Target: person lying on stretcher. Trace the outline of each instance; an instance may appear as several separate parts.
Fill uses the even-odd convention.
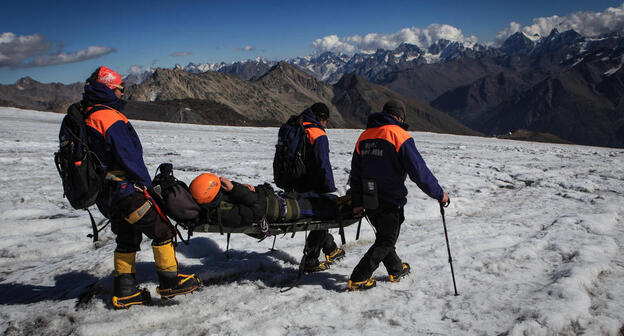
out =
[[[270,222],[291,222],[302,218],[335,219],[342,213],[351,218],[352,214],[350,194],[333,199],[328,198],[317,195],[309,195],[285,194],[281,192],[276,193],[270,184],[266,183],[255,187],[247,184],[243,184],[231,181],[224,177],[219,177],[211,173],[203,173],[194,179],[189,187],[192,196],[206,213],[201,218],[207,218],[210,222],[228,227],[238,227],[247,226],[260,221],[264,217]]]

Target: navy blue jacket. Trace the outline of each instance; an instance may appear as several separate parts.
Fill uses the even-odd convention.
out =
[[[405,205],[407,192],[405,182],[407,175],[417,184],[422,191],[432,198],[442,201],[443,191],[435,177],[428,168],[415,146],[414,140],[406,130],[407,125],[396,120],[392,115],[384,113],[374,113],[369,116],[367,128],[359,137],[352,159],[350,186],[352,194],[353,206],[357,207],[362,206],[362,179],[373,179],[377,181],[379,199],[400,206]]]
[[[304,126],[308,142],[311,146],[306,146],[305,161],[307,171],[305,176],[297,181],[294,187],[295,191],[302,193],[305,192],[314,192],[319,194],[336,191],[332,168],[329,157],[329,145],[328,138],[323,127],[310,109],[306,109],[302,114],[304,121]]]
[[[85,91],[83,95],[83,105],[85,109],[87,132],[90,142],[90,149],[96,153],[102,164],[102,169],[107,172],[115,172],[121,179],[105,180],[103,189],[98,198],[98,206],[108,208],[110,203],[126,197],[135,191],[133,184],[146,187],[151,186],[151,178],[144,163],[142,145],[136,132],[128,120],[122,113],[125,102],[115,96],[112,90],[100,83],[96,82],[85,85]]]

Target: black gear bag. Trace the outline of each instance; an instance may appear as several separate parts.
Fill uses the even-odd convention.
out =
[[[278,139],[273,164],[274,181],[277,187],[287,190],[293,190],[294,182],[306,175],[305,154],[305,148],[307,141],[303,123],[303,116],[292,115],[286,123],[281,126],[278,133]]]
[[[150,194],[157,195],[156,199],[161,203],[161,207],[167,216],[180,223],[186,226],[191,225],[198,220],[201,209],[190,193],[188,186],[183,182],[176,179],[173,175],[173,165],[170,163],[162,163],[158,168],[151,187]]]
[[[63,183],[64,195],[68,200],[73,208],[78,209],[86,209],[95,203],[98,194],[101,188],[105,173],[101,168],[101,163],[96,154],[89,149],[89,143],[87,135],[84,112],[79,103],[75,103],[68,108],[67,113],[62,122],[59,134],[59,149],[54,155],[56,167]]]

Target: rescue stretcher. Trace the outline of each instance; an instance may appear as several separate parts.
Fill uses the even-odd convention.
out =
[[[205,221],[191,226],[184,223],[177,223],[193,232],[198,232],[228,234],[228,244],[231,233],[242,233],[262,240],[267,237],[272,236],[276,239],[278,235],[284,236],[290,233],[292,239],[297,232],[308,231],[332,229],[339,229],[339,233],[341,237],[342,244],[346,243],[344,228],[352,225],[358,223],[356,236],[356,240],[359,239],[359,234],[361,223],[363,217],[355,218],[332,219],[327,219],[305,218],[290,222],[278,222],[272,223],[265,220],[260,222],[253,223],[250,225],[239,227],[224,226],[214,223]]]
[[[189,237],[195,232],[219,233],[227,236],[227,246],[225,252],[229,259],[229,250],[231,235],[233,233],[242,233],[262,241],[266,238],[273,236],[273,245],[270,250],[274,250],[276,241],[278,235],[284,236],[291,233],[291,238],[294,238],[296,232],[317,230],[334,229],[338,227],[342,245],[346,244],[344,228],[354,224],[358,223],[356,235],[356,240],[358,240],[363,217],[355,218],[332,219],[325,219],[305,218],[290,222],[280,222],[270,223],[263,219],[261,222],[253,223],[250,225],[239,227],[229,227],[210,222],[196,224],[192,227],[188,227],[183,223],[178,223],[187,228]],[[280,291],[283,293],[297,286],[304,272],[302,266],[307,253],[304,247],[304,253],[301,260],[296,281],[289,287]]]
[[[263,228],[263,223],[253,223],[249,226],[235,227],[220,226],[214,223],[202,223],[198,224],[193,227],[194,232],[230,233],[260,234],[266,233],[266,229],[273,235],[293,233],[304,231],[323,230],[328,229],[343,228],[361,221],[361,218],[329,219],[323,219],[306,218],[291,222],[267,223],[269,228]]]

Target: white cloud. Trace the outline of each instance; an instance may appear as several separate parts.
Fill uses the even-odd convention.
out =
[[[35,56],[32,62],[28,62],[21,65],[24,67],[36,67],[53,65],[71,63],[97,58],[115,51],[115,49],[109,47],[91,46],[86,49],[71,53],[61,52],[49,55],[39,56]]]
[[[438,40],[443,39],[471,44],[476,44],[480,40],[475,36],[464,36],[461,30],[453,26],[444,24],[432,24],[424,28],[413,27],[401,29],[394,33],[389,34],[379,33],[341,37],[337,35],[329,35],[315,40],[312,44],[315,53],[319,54],[328,51],[350,54],[355,52],[370,53],[378,49],[394,49],[402,43],[408,43],[416,45],[422,48],[427,48]],[[516,22],[512,22],[497,34],[494,43],[490,42],[485,45],[495,45],[501,43],[511,35],[517,32],[523,32],[531,36],[537,34],[541,36],[548,35],[554,27],[561,31],[573,29],[583,35],[594,36],[613,31],[624,32],[624,3],[618,7],[610,7],[601,12],[594,12],[588,11],[574,13],[566,16],[536,17],[531,25],[524,26]]]
[[[522,29],[522,25],[516,22],[512,21],[507,27],[499,32],[496,36],[496,41],[498,41],[502,42],[508,37],[518,32]]]
[[[422,29],[417,27],[404,28],[393,34],[374,33],[370,33],[363,36],[357,35],[340,38],[336,35],[331,35],[315,40],[312,45],[317,53],[328,51],[347,53],[360,52],[368,53],[373,52],[378,49],[394,49],[402,43],[408,43],[416,45],[422,48],[426,48],[441,39],[446,39],[452,41],[463,42],[473,44],[477,42],[478,38],[474,36],[465,37],[460,29],[446,24],[432,24],[427,27]]]
[[[51,49],[51,45],[47,42],[41,36],[37,34],[25,36],[17,36],[10,32],[5,32],[0,35],[0,67],[9,67],[16,68],[27,59],[35,55],[43,54],[47,52]]]
[[[496,42],[501,43],[508,37],[517,32],[523,32],[529,35],[538,34],[542,36],[548,35],[554,28],[563,31],[573,29],[579,33],[586,36],[594,36],[613,31],[624,31],[624,3],[618,7],[610,7],[601,12],[595,12],[587,11],[574,13],[566,16],[555,16],[534,18],[532,25],[524,26],[516,22],[511,22],[509,26],[499,32],[496,37]]]
[[[37,34],[22,36],[18,36],[10,32],[5,32],[0,35],[0,67],[20,68],[33,67],[38,67],[77,62],[100,57],[116,51],[111,47],[91,46],[86,49],[70,53],[63,52],[59,46],[58,51],[52,52],[52,48],[51,43],[47,42],[42,36]]]
[[[188,56],[192,54],[192,52],[184,51],[186,52],[175,52],[169,55],[172,57],[181,57]]]
[[[246,45],[245,47],[241,48],[235,48],[234,50],[237,52],[251,52],[256,50],[256,47],[252,45]]]
[[[316,50],[319,53],[330,51],[338,53],[352,53],[356,51],[356,47],[352,44],[341,41],[337,35],[330,35],[316,40],[311,44]]]

